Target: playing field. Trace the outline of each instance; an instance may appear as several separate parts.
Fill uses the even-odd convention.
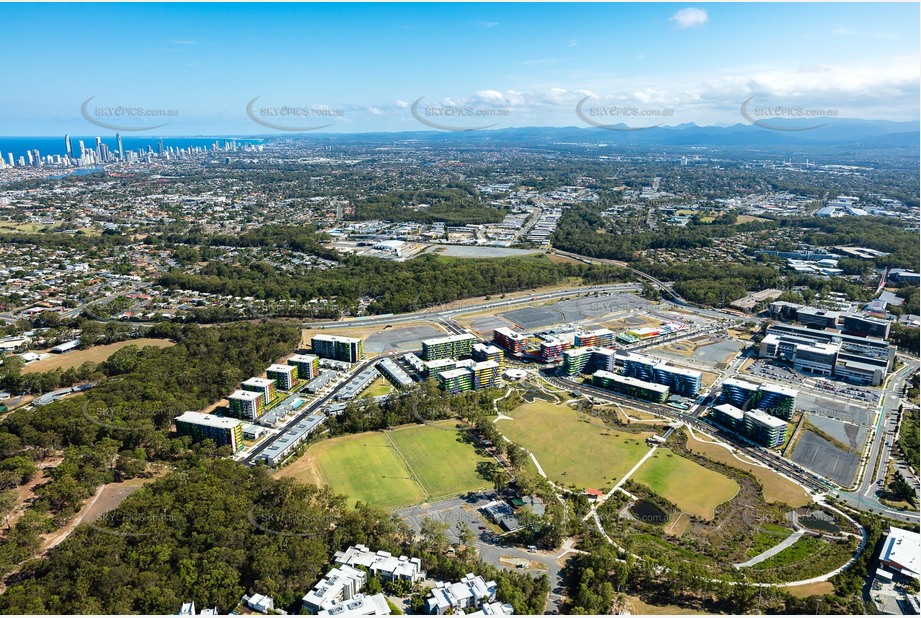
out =
[[[656,493],[675,504],[684,512],[708,519],[713,519],[715,508],[735,496],[740,488],[735,481],[680,456],[665,448],[660,448],[629,479],[644,484]]]
[[[175,344],[167,339],[139,338],[106,345],[94,346],[84,350],[76,350],[60,354],[53,354],[49,357],[29,364],[23,369],[23,373],[40,372],[45,372],[57,369],[67,370],[74,367],[78,367],[86,361],[101,362],[107,359],[118,350],[129,345],[136,345],[139,349],[149,345],[162,348]]]
[[[715,443],[697,440],[688,435],[687,446],[690,451],[700,454],[714,461],[747,471],[754,475],[761,486],[764,497],[767,502],[782,502],[795,508],[809,504],[813,501],[802,487],[769,469],[762,466],[744,462],[737,458],[725,448]]]
[[[311,446],[303,457],[280,471],[277,476],[291,476],[304,482],[324,484],[348,496],[350,503],[361,501],[383,508],[392,509],[413,505],[458,493],[490,487],[491,482],[477,475],[477,463],[491,459],[478,456],[472,446],[460,441],[464,433],[455,429],[453,420],[437,424],[408,426],[385,432],[370,432],[331,439]]]
[[[635,434],[620,432],[608,429],[599,419],[581,414],[564,405],[558,405],[542,401],[536,401],[516,408],[510,415],[513,420],[499,420],[497,428],[512,441],[532,452],[550,479],[565,486],[574,485],[579,488],[609,489],[632,468],[648,450],[644,440],[652,434],[648,432]]]

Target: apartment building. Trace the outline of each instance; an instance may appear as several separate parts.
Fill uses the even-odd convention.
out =
[[[275,381],[271,379],[265,378],[254,377],[242,382],[241,386],[242,390],[254,392],[262,394],[264,406],[270,404],[276,395]]]
[[[422,341],[422,358],[428,361],[449,358],[460,358],[472,356],[472,348],[477,339],[474,335],[468,334],[459,334],[445,337],[435,338]]]
[[[784,421],[756,408],[755,410],[746,411],[744,415],[744,426],[745,434],[753,440],[767,447],[774,447],[782,445],[786,439],[786,435],[788,424]]]
[[[221,417],[192,411],[188,411],[174,419],[177,432],[182,436],[191,436],[195,442],[199,442],[210,439],[218,446],[230,445],[232,452],[238,452],[244,448],[242,423],[239,419]]]
[[[472,346],[471,354],[474,360],[479,362],[488,361],[493,361],[499,364],[500,368],[503,366],[504,359],[502,349],[493,345],[481,343],[477,343]]]
[[[263,414],[264,408],[264,395],[260,392],[241,390],[236,390],[228,398],[230,414],[239,419],[252,421],[257,419]]]
[[[662,385],[612,373],[607,371],[599,370],[594,373],[591,380],[593,385],[625,395],[636,398],[651,401],[657,403],[666,403],[670,393],[668,386]]]
[[[269,366],[266,372],[268,378],[273,381],[277,390],[288,391],[293,389],[297,382],[297,367],[291,365],[274,364]]]
[[[575,334],[574,347],[611,347],[614,343],[614,332],[605,328],[588,331],[580,331]]]
[[[298,354],[291,357],[287,360],[287,364],[297,368],[297,378],[303,380],[311,380],[319,375],[319,357],[312,355],[306,355]]]
[[[363,343],[361,339],[331,335],[320,334],[312,337],[311,342],[311,348],[314,354],[322,358],[326,358],[351,363],[359,362],[363,357]]]
[[[494,343],[500,347],[508,351],[514,355],[521,355],[527,346],[527,337],[506,327],[502,327],[494,330]]]

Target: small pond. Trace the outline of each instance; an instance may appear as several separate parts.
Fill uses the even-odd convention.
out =
[[[664,525],[669,519],[668,514],[655,504],[647,500],[641,500],[635,502],[629,509],[630,514],[636,519],[645,523],[656,525]]]

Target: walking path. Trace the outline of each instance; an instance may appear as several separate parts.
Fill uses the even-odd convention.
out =
[[[798,530],[790,535],[779,544],[744,562],[735,564],[734,568],[744,568],[752,566],[764,561],[779,553],[792,545],[802,537],[806,532],[802,530]]]

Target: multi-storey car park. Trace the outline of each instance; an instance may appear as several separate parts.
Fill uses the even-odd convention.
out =
[[[428,361],[449,358],[459,358],[471,356],[472,352],[472,348],[477,339],[474,335],[468,334],[458,334],[445,337],[435,338],[422,341],[422,358]]]
[[[242,422],[238,419],[222,417],[192,411],[188,411],[174,419],[177,432],[183,436],[191,436],[195,442],[200,442],[210,438],[218,447],[227,445],[231,447],[232,452],[238,452],[244,448]]]
[[[297,368],[297,378],[301,380],[310,380],[318,376],[319,370],[319,358],[314,355],[306,355],[299,354],[291,356],[286,363]]]
[[[625,395],[658,403],[665,403],[670,395],[668,386],[648,382],[602,370],[593,373],[591,381],[593,385]]]
[[[312,337],[311,342],[311,346],[313,353],[323,358],[327,358],[350,363],[354,363],[360,361],[363,356],[363,344],[361,339],[331,335],[319,334]]]
[[[291,365],[273,364],[267,368],[266,373],[268,378],[274,381],[276,390],[289,391],[295,386],[297,380],[296,374],[297,368]]]
[[[263,414],[264,407],[264,395],[260,392],[241,390],[235,390],[228,398],[230,414],[239,419],[248,420],[253,421]]]

